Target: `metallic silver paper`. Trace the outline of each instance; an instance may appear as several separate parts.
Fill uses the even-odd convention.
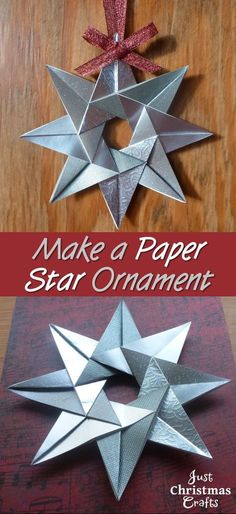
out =
[[[51,202],[57,201],[99,183],[103,195],[117,228],[120,226],[136,189],[139,184],[181,202],[185,202],[185,198],[166,155],[172,151],[209,137],[211,133],[187,122],[166,114],[188,69],[184,67],[138,84],[137,85],[130,66],[121,61],[117,61],[102,70],[96,84],[75,75],[53,67],[47,66],[54,85],[65,108],[67,115],[23,135],[24,139],[67,155],[68,157],[51,196]],[[108,147],[103,137],[105,123],[115,117],[128,120],[133,131],[133,135],[128,147],[118,151]]]
[[[61,411],[59,416],[34,458],[33,464],[39,464],[91,441],[96,441],[116,498],[120,499],[127,485],[147,441],[149,441],[209,458],[211,455],[182,406],[230,381],[177,364],[190,327],[190,322],[168,330],[142,338],[125,303],[121,301],[99,341],[51,324],[52,336],[66,368],[12,385],[9,389],[19,395],[29,399],[55,407]],[[127,405],[116,402],[109,401],[103,389],[108,378],[113,375],[122,372],[133,375],[140,387],[138,398]]]

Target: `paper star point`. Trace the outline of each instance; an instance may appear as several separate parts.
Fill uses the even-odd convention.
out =
[[[92,441],[96,441],[116,498],[120,499],[127,485],[145,445],[149,441],[208,458],[213,458],[184,409],[184,405],[215,389],[227,384],[229,380],[198,371],[178,363],[190,326],[189,322],[167,330],[142,338],[125,303],[121,301],[100,339],[96,340],[55,325],[50,325],[52,336],[66,368],[12,385],[9,389],[20,396],[57,408],[61,411],[59,417],[34,457],[33,464],[38,464],[59,456]],[[140,386],[138,398],[127,405],[109,400],[104,391],[104,387],[109,377],[122,372],[132,375]]]
[[[167,113],[186,73],[188,67],[183,67],[137,84],[130,68],[125,62],[117,61],[102,69],[96,84],[90,81],[54,67],[47,66],[54,85],[66,111],[66,115],[23,135],[24,139],[67,155],[67,160],[63,168],[50,199],[52,203],[84,190],[94,185],[98,184],[117,228],[120,227],[138,184],[182,203],[186,202],[184,194],[177,180],[167,156],[168,153],[209,137],[212,133]],[[115,116],[129,121],[133,134],[128,147],[119,150],[109,148],[103,136],[104,125]]]

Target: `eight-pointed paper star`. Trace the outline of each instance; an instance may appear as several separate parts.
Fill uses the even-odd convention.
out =
[[[115,495],[119,500],[124,491],[145,445],[148,440],[207,457],[211,456],[181,405],[225,384],[228,380],[194,370],[177,364],[190,324],[186,324],[164,332],[140,339],[140,335],[130,313],[124,303],[120,303],[112,319],[99,342],[53,326],[52,330],[57,347],[64,361],[66,369],[19,383],[9,387],[13,392],[30,399],[59,408],[62,412],[34,458],[33,464],[39,463],[57,456],[93,440],[96,440],[108,474]],[[116,371],[116,365],[118,370],[122,370],[133,375],[141,387],[138,398],[127,405],[109,401],[103,390],[106,380],[97,381],[96,377],[100,375],[108,376]],[[106,352],[108,363],[114,367],[110,368],[98,362],[101,355],[106,362]],[[102,352],[97,353],[94,362],[92,357],[101,343]],[[81,377],[89,379],[90,383],[81,383]],[[77,361],[74,351],[79,349]]]
[[[167,153],[210,136],[210,132],[167,114],[169,108],[186,72],[187,67],[165,74],[137,85],[130,67],[123,62],[118,61],[102,70],[95,85],[91,82],[56,68],[49,67],[54,84],[67,111],[66,116],[32,131],[22,136],[30,141],[63,153],[69,156],[58,180],[51,198],[52,203],[98,183],[102,192],[115,224],[119,228],[138,184],[180,201],[184,202],[185,198],[166,155]],[[128,120],[134,132],[129,146],[119,151],[108,147],[102,135],[106,121],[117,116]]]

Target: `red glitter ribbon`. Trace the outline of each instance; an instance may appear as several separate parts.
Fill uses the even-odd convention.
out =
[[[105,51],[101,55],[76,68],[77,73],[83,76],[94,73],[98,68],[102,68],[117,60],[122,60],[131,65],[143,71],[154,72],[160,70],[160,66],[153,63],[147,59],[133,51],[136,47],[150,39],[158,33],[157,29],[154,23],[150,23],[130,36],[125,39],[125,29],[127,5],[127,0],[103,0],[108,36],[93,27],[89,26],[83,35],[84,39],[93,45],[101,48]]]

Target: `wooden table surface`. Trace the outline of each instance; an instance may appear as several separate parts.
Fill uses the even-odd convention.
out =
[[[13,312],[15,303],[15,298],[11,297],[0,297],[0,375],[2,369],[7,345],[10,327]],[[225,317],[232,346],[235,358],[236,360],[236,318],[235,314],[236,310],[236,297],[222,297],[221,299],[224,311]]]
[[[125,231],[235,231],[235,185],[236,153],[233,145],[236,132],[235,101],[236,96],[235,77],[236,0],[128,0],[127,35],[153,20],[159,29],[159,36],[139,50],[167,70],[173,70],[189,63],[190,68],[171,113],[213,131],[216,136],[204,142],[174,153],[170,158],[187,199],[186,205],[164,197],[140,186],[121,229]],[[101,0],[0,0],[0,7],[2,26],[0,32],[2,109],[0,118],[1,128],[0,230],[8,231],[109,231],[114,230],[113,223],[97,186],[89,190],[52,205],[48,203],[54,184],[65,159],[63,156],[18,139],[21,134],[62,115],[64,111],[44,67],[47,63],[73,72],[74,68],[100,53],[98,49],[85,42],[81,37],[88,24],[105,31],[105,24]],[[111,141],[123,146],[128,142],[129,130],[123,126],[113,131]],[[148,76],[138,72],[137,79],[142,80]]]

